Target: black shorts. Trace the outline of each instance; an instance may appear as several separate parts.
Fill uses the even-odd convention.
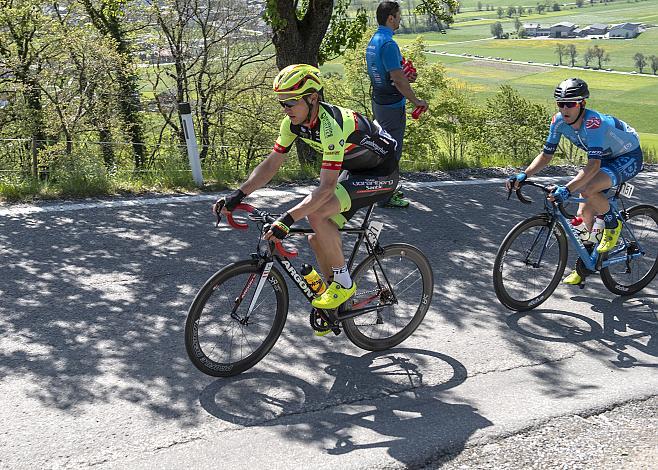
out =
[[[396,164],[391,172],[391,167],[355,172],[343,171],[339,178],[335,193],[340,203],[341,212],[329,218],[340,228],[360,209],[371,205],[377,202],[390,199],[397,187],[399,179],[399,171]]]

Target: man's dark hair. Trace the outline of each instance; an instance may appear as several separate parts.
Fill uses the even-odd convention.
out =
[[[377,20],[379,25],[385,26],[389,15],[396,15],[400,9],[400,5],[394,1],[384,1],[379,4],[377,8],[376,13]]]

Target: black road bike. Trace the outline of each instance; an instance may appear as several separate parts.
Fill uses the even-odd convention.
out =
[[[233,228],[245,230],[249,224],[236,222],[233,215],[241,211],[247,212],[247,218],[258,225],[260,234],[255,253],[248,259],[230,264],[211,276],[197,294],[189,310],[185,328],[186,350],[193,364],[201,371],[211,376],[224,377],[236,375],[249,369],[262,360],[275,344],[285,325],[289,307],[289,292],[282,270],[292,280],[310,304],[315,296],[290,260],[299,254],[293,249],[287,249],[279,242],[266,241],[262,237],[263,227],[277,218],[248,204],[240,204],[226,219]],[[343,331],[356,346],[366,350],[377,351],[394,347],[409,337],[421,323],[431,303],[433,291],[433,272],[428,260],[418,248],[402,242],[381,247],[378,241],[383,223],[370,220],[374,206],[370,206],[360,227],[344,228],[340,232],[356,235],[356,241],[348,262],[352,278],[357,284],[356,294],[336,310],[322,310],[311,308],[310,325],[315,331],[339,333]],[[360,246],[365,246],[367,253],[365,258],[352,270]],[[288,236],[313,233],[311,228],[292,228]]]

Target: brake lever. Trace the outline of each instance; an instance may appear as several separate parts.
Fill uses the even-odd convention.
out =
[[[219,199],[213,204],[212,209],[216,217],[216,227],[219,227],[221,220],[221,211],[225,204],[225,200],[223,199]]]

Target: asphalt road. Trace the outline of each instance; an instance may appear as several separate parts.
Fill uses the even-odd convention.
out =
[[[415,202],[409,210],[378,209],[375,217],[385,223],[383,242],[405,241],[421,247],[431,260],[435,275],[434,297],[430,311],[417,333],[391,352],[370,353],[357,349],[343,336],[313,337],[300,295],[295,289],[286,328],[271,353],[256,367],[236,378],[219,380],[201,374],[190,363],[184,350],[183,331],[187,308],[204,280],[228,262],[246,257],[255,247],[255,234],[214,227],[209,208],[213,195],[76,204],[0,207],[0,397],[0,468],[57,468],[94,466],[98,468],[385,468],[414,467],[457,458],[461,452],[525,431],[559,417],[587,414],[658,395],[658,332],[656,280],[634,298],[619,298],[606,291],[599,279],[593,277],[584,290],[561,285],[547,302],[531,313],[511,313],[497,302],[490,277],[496,249],[507,231],[517,222],[541,209],[505,199],[501,182],[484,181],[476,184],[408,184],[404,192]],[[289,207],[303,192],[266,190],[251,202],[275,211]],[[634,200],[658,204],[656,174],[638,175]],[[310,252],[300,240],[301,259]]]

